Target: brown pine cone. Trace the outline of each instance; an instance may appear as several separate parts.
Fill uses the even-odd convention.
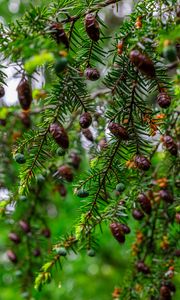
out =
[[[58,173],[61,177],[69,182],[72,182],[73,180],[73,173],[71,168],[67,165],[62,165],[60,168],[59,166]]]
[[[171,103],[171,99],[167,93],[165,92],[161,92],[158,94],[157,101],[158,103],[161,108],[165,108],[169,107]]]
[[[142,261],[138,261],[136,264],[136,267],[138,271],[144,273],[145,274],[149,274],[150,272],[150,270],[148,266]]]
[[[33,250],[33,253],[34,257],[39,257],[41,254],[41,250],[38,248],[37,248]]]
[[[160,300],[171,300],[172,299],[171,294],[171,293],[170,289],[166,286],[161,286],[160,291]]]
[[[6,122],[7,124],[6,120],[7,119],[0,119],[0,126],[6,126]]]
[[[129,234],[131,231],[129,227],[130,226],[124,225],[126,224],[119,223],[119,226],[121,230],[124,234]]]
[[[83,135],[87,138],[86,139],[92,142],[94,141],[93,135],[91,131],[89,130],[91,129],[86,128],[88,129],[83,129],[82,131]]]
[[[177,145],[174,141],[172,137],[167,135],[168,136],[163,136],[163,143],[164,145],[167,149],[172,155],[177,156],[178,149]]]
[[[128,139],[128,134],[126,129],[122,126],[120,124],[111,122],[108,127],[108,128],[112,134],[116,137],[121,139],[126,140]]]
[[[67,49],[68,47],[69,49],[69,41],[65,31],[63,28],[62,24],[58,22],[55,22],[50,25],[50,30],[52,30],[52,33],[51,34],[54,39],[57,43],[58,44],[63,43]]]
[[[150,201],[146,195],[142,193],[140,194],[139,194],[138,198],[138,202],[139,202],[142,209],[145,213],[150,214],[151,214],[151,205]]]
[[[51,123],[49,130],[54,139],[58,145],[64,149],[67,149],[69,146],[69,139],[67,133],[64,128],[57,123],[53,123],[52,125]]]
[[[30,228],[29,224],[25,221],[24,220],[20,220],[19,223],[20,226],[23,231],[27,233],[30,232]]]
[[[141,155],[136,155],[134,159],[135,164],[138,169],[145,171],[149,170],[149,169],[151,165],[150,161],[148,159]]]
[[[27,113],[23,111],[22,113],[21,111],[20,118],[20,119],[25,128],[29,129],[31,126],[31,122],[30,115]]]
[[[100,150],[106,149],[108,145],[106,139],[104,138],[100,140],[98,144],[100,148]]]
[[[155,68],[153,63],[151,59],[145,55],[143,54],[138,50],[132,50],[130,53],[130,59],[132,63],[136,66],[139,71],[149,77],[155,77]]]
[[[42,234],[45,236],[43,237],[50,238],[51,234],[51,232],[49,228],[45,228],[42,230]]]
[[[176,287],[173,282],[169,281],[166,281],[162,283],[162,286],[166,286],[171,290],[169,291],[175,292],[176,291]]]
[[[141,220],[145,217],[144,216],[143,212],[137,209],[134,209],[132,213],[132,216],[135,217],[133,218],[137,220]]]
[[[59,184],[57,187],[57,189],[59,193],[62,197],[65,197],[67,194],[67,190],[65,186],[63,185],[65,184]]]
[[[24,78],[26,77],[22,77],[22,78],[17,87],[18,98],[21,106],[23,110],[28,110],[30,107],[32,100],[32,92],[31,88],[27,79]]]
[[[178,224],[180,224],[180,213],[177,212],[175,216],[175,219]]]
[[[71,152],[70,155],[71,161],[71,165],[76,169],[78,169],[81,161],[81,157],[75,152]]]
[[[14,263],[17,263],[18,259],[17,261],[17,256],[16,255],[12,250],[8,250],[7,252],[7,256],[10,261]]]
[[[125,241],[125,237],[124,232],[123,232],[121,227],[119,223],[115,222],[110,224],[110,229],[112,233],[112,234],[116,240],[120,243],[124,243]]]
[[[5,94],[5,90],[3,86],[1,84],[0,87],[0,98],[2,98]]]
[[[88,112],[83,113],[80,117],[79,122],[79,123],[81,127],[81,128],[85,129],[89,127],[90,126],[92,122],[92,118],[90,113]]]
[[[178,250],[175,250],[174,254],[176,257],[180,257],[180,249],[176,249]]]
[[[100,36],[99,24],[94,15],[90,13],[86,15],[85,20],[85,25],[86,31],[88,35],[92,41],[97,42],[99,40]]]
[[[98,70],[95,68],[88,67],[85,71],[85,76],[88,80],[95,81],[99,79],[100,78],[100,74]]]
[[[21,241],[21,239],[16,233],[12,232],[8,234],[10,235],[8,236],[10,240],[14,242],[15,244],[19,244]]]
[[[127,203],[123,200],[120,200],[118,204],[119,206],[123,206]]]
[[[166,202],[172,203],[173,201],[173,197],[171,193],[167,190],[163,189],[164,190],[160,190],[159,193],[159,197]]]
[[[177,156],[178,150],[177,144],[175,144],[169,149],[168,149],[171,154],[171,155],[176,156]]]

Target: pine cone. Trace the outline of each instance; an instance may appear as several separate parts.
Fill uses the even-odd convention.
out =
[[[67,165],[61,165],[63,166],[59,167],[58,172],[61,177],[69,182],[72,182],[73,180],[73,176],[72,169]]]
[[[138,202],[139,202],[143,211],[148,214],[151,214],[151,205],[150,201],[146,195],[142,193],[140,194],[139,194],[138,198]]]
[[[116,191],[120,192],[120,193],[124,191],[126,187],[125,186],[123,183],[118,183],[116,186]]]
[[[23,231],[27,233],[30,232],[30,227],[28,223],[23,220],[20,220],[19,223],[20,226]]]
[[[36,177],[37,184],[39,185],[43,185],[44,184],[46,179],[45,178],[42,174],[38,174]]]
[[[67,255],[67,251],[66,248],[62,247],[57,248],[55,249],[57,254],[61,256],[66,256]]]
[[[163,143],[164,145],[167,149],[172,155],[177,156],[178,149],[177,145],[174,141],[172,137],[167,135],[168,136],[164,136],[163,139]]]
[[[33,253],[34,257],[39,257],[41,254],[41,250],[38,248],[37,248],[33,250]]]
[[[28,110],[30,107],[32,100],[32,91],[30,86],[28,80],[23,77],[22,78],[17,87],[18,98],[21,106],[23,110]]]
[[[150,58],[143,54],[138,50],[132,50],[130,53],[130,59],[132,63],[136,66],[138,70],[147,76],[153,78],[151,77],[155,77],[155,69],[152,60]]]
[[[108,128],[112,134],[116,137],[121,139],[126,140],[128,139],[128,134],[126,129],[122,126],[117,123],[115,123],[111,122],[108,127]]]
[[[31,126],[31,120],[29,114],[28,114],[25,112],[21,112],[20,117],[20,119],[25,128],[29,129]]]
[[[171,203],[173,202],[173,197],[171,193],[167,190],[163,189],[164,190],[160,190],[159,193],[159,197],[166,202]]]
[[[163,51],[163,55],[166,60],[172,63],[176,61],[177,59],[177,53],[176,46],[171,44],[170,44],[166,46],[164,46]]]
[[[62,24],[58,22],[55,22],[51,24],[50,29],[51,31],[52,29],[52,33],[51,34],[54,39],[57,43],[58,44],[63,43],[67,49],[68,47],[69,49],[69,41],[64,29],[63,30]]]
[[[150,161],[146,158],[145,157],[140,155],[136,155],[134,161],[137,168],[144,171],[150,170],[149,169],[151,165]]]
[[[171,294],[171,293],[170,289],[166,286],[161,286],[160,291],[160,299],[163,300],[171,300],[172,299]]]
[[[123,207],[126,203],[124,200],[120,200],[118,204],[118,205]]]
[[[65,186],[63,185],[65,184],[59,184],[57,188],[59,193],[62,197],[65,197],[67,194],[67,190]]]
[[[82,128],[84,129],[88,128],[91,124],[92,122],[92,118],[90,113],[88,112],[84,112],[86,113],[83,113],[80,117],[79,123]]]
[[[99,79],[100,78],[100,74],[99,72],[96,68],[92,68],[88,67],[85,71],[85,76],[88,80],[95,81]]]
[[[167,282],[163,282],[162,286],[165,286],[169,288],[171,290],[169,291],[175,292],[176,290],[176,288],[174,284],[170,281],[165,281]]]
[[[168,94],[164,92],[160,92],[157,98],[157,101],[159,105],[161,108],[165,108],[169,107],[171,103],[171,99]]]
[[[180,213],[176,213],[175,218],[176,221],[179,225],[180,223]]]
[[[119,226],[121,230],[124,234],[129,234],[131,231],[129,227],[130,226],[124,225],[126,224],[119,223]]]
[[[86,139],[92,142],[94,141],[94,139],[91,131],[89,130],[91,129],[86,128],[88,129],[83,129],[82,131],[83,135],[87,138]]]
[[[177,156],[178,150],[177,144],[174,144],[172,148],[170,149],[168,149],[171,154],[171,155],[176,156]]]
[[[97,42],[99,40],[100,36],[99,24],[94,15],[90,13],[86,15],[85,20],[85,25],[86,31],[88,35],[92,41]]]
[[[96,255],[95,250],[93,249],[88,249],[87,254],[88,256],[93,257]]]
[[[55,72],[57,76],[60,76],[65,69],[66,69],[68,61],[66,57],[58,57],[60,58],[56,59],[54,66]]]
[[[85,198],[89,196],[89,192],[87,190],[81,189],[76,192],[77,196],[81,198]]]
[[[142,261],[138,261],[136,264],[137,269],[140,273],[141,272],[145,274],[149,274],[150,272],[150,270],[148,266]]]
[[[75,152],[71,152],[70,156],[71,160],[71,165],[76,169],[78,169],[81,161],[81,157]]]
[[[1,84],[0,87],[0,98],[2,98],[5,94],[5,90],[3,86]]]
[[[15,244],[19,244],[21,241],[21,239],[16,233],[12,232],[9,234],[9,239],[15,243]]]
[[[17,261],[17,256],[16,255],[12,250],[8,250],[7,252],[7,256],[11,262],[16,263],[17,263],[18,259]]]
[[[107,146],[107,142],[105,138],[104,138],[100,140],[98,144],[100,148],[100,150],[106,149],[108,145]]]
[[[20,164],[24,164],[26,161],[26,160],[25,156],[21,153],[16,153],[14,157],[15,161]]]
[[[59,156],[63,156],[67,153],[66,152],[64,149],[60,148],[59,147],[56,151],[56,154]]]
[[[176,249],[178,250],[175,250],[174,254],[176,257],[180,257],[180,249]]]
[[[50,238],[51,234],[51,232],[49,228],[45,228],[42,230],[42,234],[47,238]]]
[[[0,119],[0,126],[6,126],[6,119]]]
[[[145,217],[144,216],[143,212],[137,209],[134,209],[132,213],[132,216],[135,217],[133,218],[137,220],[141,220]]]
[[[116,240],[120,243],[124,243],[125,241],[125,237],[124,233],[121,228],[120,224],[116,222],[110,224],[110,229],[112,233],[112,234]]]
[[[67,149],[69,146],[69,139],[67,134],[64,128],[57,123],[54,123],[50,125],[50,129],[49,130],[57,144],[64,149]]]

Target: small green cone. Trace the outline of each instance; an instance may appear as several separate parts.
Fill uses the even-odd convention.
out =
[[[15,154],[14,158],[16,162],[20,164],[24,164],[26,161],[25,156],[23,154],[19,153]]]
[[[36,176],[37,183],[40,184],[44,183],[45,179],[46,178],[42,175],[40,174]]]
[[[87,252],[87,255],[91,257],[94,257],[95,255],[95,251],[93,249],[89,249]]]
[[[125,185],[122,183],[120,183],[116,185],[116,190],[119,192],[123,192],[125,189]]]
[[[58,148],[56,152],[57,155],[60,156],[64,156],[66,152],[65,151],[64,149],[60,148]]]
[[[81,198],[84,198],[89,196],[89,192],[85,190],[82,189],[77,191],[77,196]]]
[[[67,252],[65,248],[63,247],[59,247],[61,248],[57,248],[55,249],[56,253],[62,256],[66,256],[67,254]]]
[[[19,198],[20,201],[26,201],[27,199],[28,198],[24,195],[21,195]]]
[[[54,66],[55,70],[57,76],[59,76],[62,71],[64,71],[64,70],[66,67],[68,62],[67,58],[63,57],[61,57],[57,59]]]
[[[166,58],[169,62],[173,62],[176,61],[177,57],[177,53],[176,48],[174,45],[169,45],[165,47],[164,46],[163,53],[164,58]]]

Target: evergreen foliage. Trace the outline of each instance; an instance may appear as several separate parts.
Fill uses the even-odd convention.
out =
[[[149,0],[137,1],[131,14],[116,28],[109,28],[103,11],[112,7],[118,10],[118,4],[122,1],[72,0],[53,1],[41,6],[31,5],[23,15],[9,24],[0,23],[0,49],[1,53],[0,72],[0,88],[6,85],[5,67],[14,67],[19,83],[26,79],[26,84],[22,86],[17,105],[8,108],[3,100],[0,104],[0,156],[0,188],[8,190],[8,197],[0,201],[0,211],[3,221],[11,224],[7,256],[17,270],[23,269],[19,280],[23,297],[27,299],[40,299],[34,290],[41,291],[46,284],[56,280],[56,266],[62,266],[62,270],[57,269],[59,278],[68,258],[84,251],[91,257],[98,253],[105,233],[109,231],[112,239],[116,239],[120,246],[131,238],[132,261],[123,283],[119,282],[112,293],[113,299],[137,300],[142,299],[156,300],[177,299],[173,279],[179,269],[180,235],[180,204],[178,196],[179,183],[178,170],[179,159],[178,155],[179,121],[180,77],[179,73],[180,7],[177,0],[159,1]],[[65,228],[63,237],[53,236],[53,244],[49,241],[51,234],[48,223],[48,214],[53,214],[53,205],[59,208],[57,201],[57,192],[63,200],[67,192],[75,203],[76,213],[70,225]],[[45,82],[42,89],[35,90],[34,86],[41,77]],[[87,23],[87,14],[91,14],[89,19]]]

